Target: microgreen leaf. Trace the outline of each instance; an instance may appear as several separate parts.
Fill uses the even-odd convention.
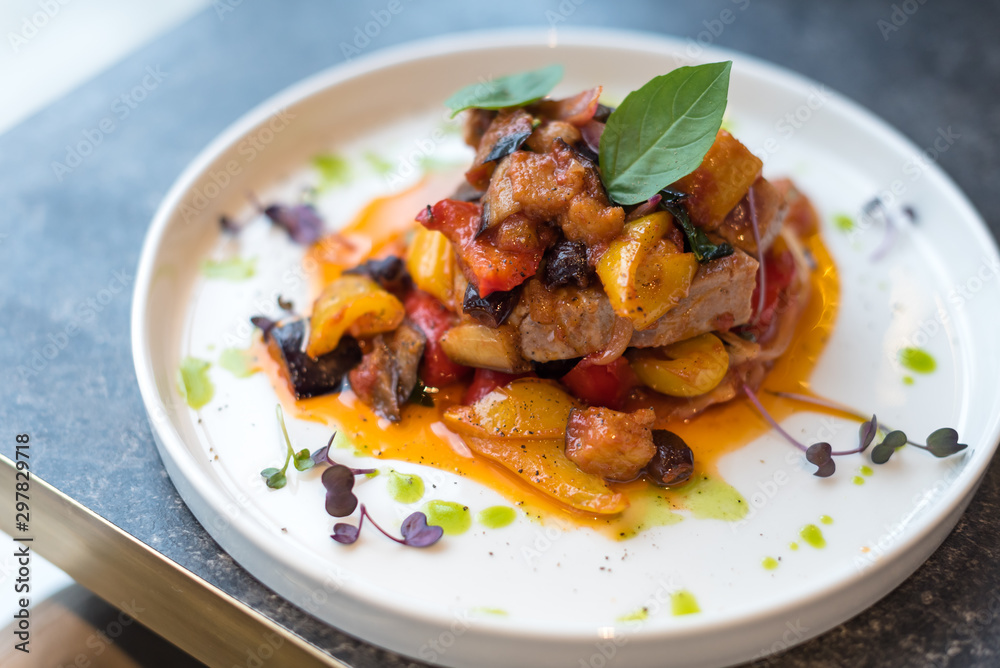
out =
[[[720,127],[727,102],[731,61],[675,69],[667,74],[654,78],[639,89],[630,93],[609,117],[600,142],[599,160],[604,184],[613,200],[621,204],[636,204],[650,198],[660,190],[696,169],[713,143]]]
[[[936,430],[927,437],[926,449],[937,457],[946,457],[966,449],[967,445],[958,442],[958,434],[956,430],[947,427]]]
[[[310,455],[310,451],[307,449],[303,449],[293,455],[294,466],[297,470],[303,472],[312,468],[315,464]]]
[[[685,235],[688,245],[698,261],[702,263],[726,257],[733,254],[734,250],[729,244],[724,242],[717,244],[710,241],[704,231],[692,223],[684,206],[681,202],[687,195],[666,189],[660,190],[661,198],[661,206],[670,213],[681,228]]]
[[[408,400],[411,403],[427,407],[431,407],[435,406],[433,393],[422,381],[418,379]]]
[[[871,459],[873,463],[880,464],[886,463],[898,447],[906,444],[907,440],[905,433],[899,430],[895,430],[888,433],[882,441],[871,450]]]
[[[878,424],[876,416],[873,413],[871,420],[863,422],[859,429],[860,453],[866,450],[872,442],[878,432]]]
[[[358,505],[358,500],[352,491],[355,481],[354,473],[347,467],[338,464],[326,469],[321,476],[321,480],[327,491],[325,505],[326,510],[332,517],[345,517],[354,512]]]
[[[834,473],[836,469],[835,464],[832,458],[832,448],[830,444],[825,442],[810,445],[806,452],[806,459],[811,463],[815,464],[818,468],[814,475],[818,477],[828,477]]]
[[[427,547],[437,542],[443,535],[443,527],[427,525],[427,516],[421,512],[414,512],[403,521],[401,527],[401,532],[404,544],[414,547]]]
[[[276,225],[286,230],[293,241],[305,245],[310,244],[318,240],[322,233],[324,224],[322,219],[311,204],[302,204],[291,206],[275,204],[264,209],[263,213]]]
[[[444,104],[452,110],[452,117],[464,110],[472,108],[493,109],[523,105],[539,100],[549,93],[562,78],[564,70],[562,66],[557,64],[535,70],[504,76],[488,81],[484,81],[464,87],[448,98]]]
[[[265,477],[265,482],[267,487],[273,489],[281,489],[286,485],[287,479],[284,470],[269,468],[261,472],[261,475]]]
[[[352,544],[357,541],[360,533],[361,524],[360,521],[358,526],[354,526],[346,523],[338,523],[333,526],[334,533],[330,536],[336,541],[343,544]],[[363,523],[363,515],[361,520]]]

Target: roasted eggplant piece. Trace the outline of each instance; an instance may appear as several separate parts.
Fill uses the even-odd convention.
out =
[[[419,364],[427,341],[422,332],[408,322],[404,322],[390,335],[377,335],[371,342],[371,350],[365,354],[360,364],[348,374],[351,387],[360,400],[370,407],[380,416],[393,422],[400,421],[402,407],[412,394],[417,382]]]
[[[480,296],[475,286],[470,282],[467,287],[463,302],[463,311],[468,314],[487,327],[496,328],[502,325],[507,319],[518,302],[521,291],[520,286],[508,291],[494,291],[485,298]]]
[[[269,329],[262,328],[273,356],[281,360],[297,400],[339,391],[345,375],[361,361],[362,355],[358,342],[352,337],[343,336],[335,349],[315,359],[305,353],[303,340],[306,334],[306,320],[298,319],[273,324],[261,319],[258,326],[270,324]]]
[[[677,435],[667,430],[652,430],[653,442],[656,448],[656,453],[646,466],[646,472],[654,484],[664,487],[676,486],[689,480],[693,474],[694,466],[694,455],[689,446]]]
[[[546,250],[544,270],[542,276],[543,285],[550,290],[573,283],[580,288],[587,288],[591,281],[591,270],[587,261],[587,250],[584,242],[563,240]]]
[[[351,269],[345,270],[345,274],[359,275],[369,277],[384,289],[395,294],[402,294],[409,287],[410,277],[405,262],[397,256],[388,256],[384,258],[372,259]]]
[[[532,365],[537,376],[544,379],[551,379],[556,380],[560,379],[573,370],[583,358],[581,356],[576,358],[556,360],[544,362],[533,361]]]

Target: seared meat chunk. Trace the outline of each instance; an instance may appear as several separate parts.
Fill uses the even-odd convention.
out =
[[[361,401],[372,408],[377,414],[393,422],[401,420],[401,410],[416,385],[419,365],[427,339],[419,329],[405,321],[390,335],[378,335],[371,340],[371,349],[364,355],[360,364],[348,374],[351,387]]]
[[[646,408],[630,413],[624,413],[601,407],[591,407],[583,410],[574,409],[570,412],[566,435],[566,455],[583,471],[616,481],[627,481],[636,478],[656,453],[651,429],[655,420],[654,410]]]
[[[603,349],[610,339],[616,318],[606,295],[599,286],[583,290],[570,285],[547,292],[536,278],[527,283],[521,304],[514,314],[524,317],[518,319],[522,351],[526,358],[541,362],[585,356]],[[633,333],[630,345],[634,347],[650,347],[666,345],[704,333],[728,328],[748,322],[752,311],[751,299],[756,283],[757,261],[738,249],[733,255],[700,265],[692,282],[689,295],[647,329]]]
[[[736,250],[733,255],[700,265],[691,285],[689,295],[658,320],[652,327],[634,333],[631,342],[632,347],[650,347],[666,345],[704,333],[745,323],[751,318],[752,308],[751,299],[756,283],[757,261],[742,251]]]
[[[757,179],[751,187],[760,238],[761,249],[765,250],[770,247],[780,231],[785,212],[784,198],[770,182],[762,177]],[[725,221],[714,231],[733,246],[740,249],[753,256],[757,257],[757,243],[755,242],[750,213],[750,196],[749,194],[727,215]]]
[[[573,286],[561,287],[551,291],[545,289],[537,278],[527,282],[521,304],[527,312],[519,322],[522,353],[528,359],[540,362],[581,357],[602,349],[610,337],[617,317],[601,287],[583,289]]]
[[[578,154],[563,141],[557,139],[550,153],[541,154],[518,150],[500,161],[483,198],[484,211],[488,212],[484,227],[492,227],[513,214],[522,213],[539,222],[554,221],[561,227],[565,237],[571,241],[581,241],[590,246],[610,241],[620,233],[624,225],[624,209],[611,205],[604,191],[596,166]]]

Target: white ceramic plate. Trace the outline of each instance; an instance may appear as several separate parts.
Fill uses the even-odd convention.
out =
[[[819,634],[872,604],[913,572],[943,540],[967,505],[994,451],[999,431],[994,370],[1000,367],[1000,344],[995,336],[1000,290],[997,249],[978,215],[946,176],[888,125],[816,83],[740,54],[711,50],[693,54],[689,44],[641,34],[600,31],[564,31],[555,40],[540,32],[501,32],[450,37],[390,50],[311,77],[252,111],[209,146],[177,181],[152,223],[139,268],[133,315],[134,353],[138,380],[165,466],[185,501],[213,537],[255,576],[305,610],[358,637],[413,657],[452,666],[566,665],[689,666],[730,664],[770,653]],[[266,200],[294,200],[309,175],[309,159],[333,149],[356,165],[352,185],[330,190],[319,202],[331,225],[343,224],[367,199],[388,189],[387,180],[362,164],[369,150],[389,160],[399,176],[414,178],[405,165],[428,153],[436,162],[467,158],[454,135],[437,132],[446,117],[441,103],[454,89],[475,80],[559,62],[567,69],[556,95],[600,84],[617,99],[655,75],[697,61],[734,60],[728,117],[738,137],[765,160],[765,175],[789,174],[812,197],[824,220],[824,236],[840,267],[843,298],[834,334],[812,377],[813,388],[921,436],[945,424],[957,428],[969,450],[944,461],[908,447],[858,486],[851,481],[867,456],[840,458],[838,475],[824,481],[813,477],[799,454],[773,433],[724,458],[720,471],[752,506],[745,522],[686,519],[619,543],[587,530],[536,524],[523,517],[503,530],[473,529],[425,551],[400,547],[369,530],[352,549],[329,540],[333,520],[323,512],[323,489],[316,475],[291,473],[285,490],[267,491],[258,472],[281,459],[272,388],[261,374],[240,380],[213,364],[214,400],[196,413],[179,398],[175,382],[179,360],[187,354],[216,362],[222,349],[249,343],[248,315],[271,311],[278,292],[301,303],[300,249],[260,220],[233,242],[220,237],[218,214],[248,215],[247,191]],[[882,262],[870,261],[883,233],[874,227],[848,235],[832,225],[835,214],[855,215],[872,196],[892,190],[920,215]],[[493,491],[437,470],[399,463],[395,468],[423,476],[431,498],[459,501],[474,510],[506,501]],[[199,273],[200,260],[230,253],[257,257],[257,274],[243,283],[204,279]],[[802,412],[785,421],[786,428],[810,441],[832,429],[835,444],[850,443],[857,425]],[[390,501],[379,477],[358,483],[358,495],[390,527],[414,509]],[[931,351],[939,368],[906,386],[896,353],[907,344]],[[330,432],[320,425],[289,420],[296,447],[318,447]],[[669,596],[682,588],[695,594],[701,613],[672,616]],[[822,528],[828,546],[815,550],[798,539],[799,527],[832,516]],[[640,623],[619,620],[645,606],[649,617]],[[782,559],[773,571],[760,565],[767,556]]]

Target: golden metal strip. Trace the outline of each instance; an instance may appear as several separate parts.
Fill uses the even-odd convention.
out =
[[[52,562],[80,584],[207,665],[220,668],[240,666],[351,668],[271,620],[181,567],[34,475],[30,474],[30,529],[26,533],[15,532],[15,464],[8,458],[0,454],[0,529],[16,538],[33,538],[20,544]]]

